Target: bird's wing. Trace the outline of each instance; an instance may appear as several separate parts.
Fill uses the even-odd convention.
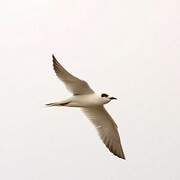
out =
[[[63,67],[56,59],[54,55],[52,55],[53,59],[53,65],[55,72],[59,79],[63,81],[68,90],[74,94],[74,95],[89,94],[93,93],[94,92],[89,86],[87,82],[76,77],[71,74],[64,68]]]
[[[82,108],[83,111],[92,122],[95,126],[102,140],[106,146],[109,150],[109,151],[120,158],[125,159],[125,157],[121,144],[120,137],[118,131],[117,126],[114,121],[110,115],[103,106],[96,106],[98,107],[94,107]]]

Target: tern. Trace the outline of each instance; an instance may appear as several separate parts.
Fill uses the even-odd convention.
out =
[[[114,100],[117,98],[107,95],[109,94],[104,93],[100,94],[94,92],[90,87],[87,82],[76,77],[67,71],[57,60],[54,55],[52,55],[53,61],[53,66],[56,74],[59,79],[64,83],[67,88],[73,95],[73,96],[65,100],[64,100],[57,102],[46,104],[48,106],[58,106],[73,107],[77,107],[81,108],[81,109],[94,125],[96,128],[100,137],[110,152],[120,158],[125,159],[125,156],[122,147],[120,137],[118,132],[118,128],[116,124],[110,115],[103,106],[108,103],[112,100]]]

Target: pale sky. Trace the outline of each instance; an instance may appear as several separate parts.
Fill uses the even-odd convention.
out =
[[[1,3],[0,10],[0,21],[1,25],[0,34],[1,63],[0,68],[1,90],[0,97],[1,101],[0,140],[0,179],[5,180],[116,180],[150,180],[154,179],[171,180],[180,180],[180,174],[180,139],[180,49],[180,0],[153,0],[149,1],[137,0],[97,0],[33,0],[29,1],[19,0],[6,0]],[[117,97],[120,101],[112,102],[106,106],[119,127],[123,147],[127,160],[122,160],[111,154],[102,143],[98,136],[94,127],[79,109],[65,108],[46,108],[44,104],[58,100],[71,95],[56,77],[53,71],[51,55],[53,52],[57,58],[70,72],[81,78],[88,81],[92,88],[100,92],[104,92]]]

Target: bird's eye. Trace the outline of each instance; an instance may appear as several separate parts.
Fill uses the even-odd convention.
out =
[[[108,95],[104,93],[100,95],[102,96],[100,97],[108,97]]]

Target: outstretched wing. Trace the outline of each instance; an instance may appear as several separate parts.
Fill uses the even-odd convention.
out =
[[[75,95],[90,94],[95,92],[89,87],[89,86],[87,82],[76,77],[71,74],[64,68],[63,67],[56,59],[54,55],[52,55],[53,59],[53,65],[55,72],[59,79],[63,81],[68,90],[71,92]]]
[[[103,106],[97,106],[99,107],[82,108],[83,111],[92,122],[95,126],[102,140],[106,146],[109,150],[109,151],[120,158],[125,159],[125,156],[122,148],[120,139],[118,131],[117,126],[114,121],[110,115]]]

